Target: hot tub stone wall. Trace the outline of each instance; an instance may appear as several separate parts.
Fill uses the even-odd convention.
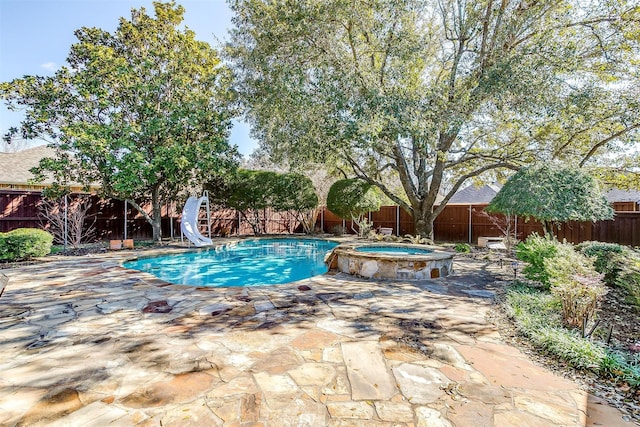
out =
[[[339,271],[367,278],[384,279],[402,279],[413,280],[430,279],[436,277],[442,277],[448,275],[452,270],[452,256],[442,259],[412,261],[408,260],[389,259],[379,258],[375,259],[362,257],[351,253],[338,253],[337,267]]]

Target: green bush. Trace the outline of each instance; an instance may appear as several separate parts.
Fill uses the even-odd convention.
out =
[[[616,244],[599,242],[584,242],[576,247],[584,254],[588,256],[595,257],[594,266],[597,272],[604,274],[604,281],[607,285],[624,289],[628,294],[628,301],[640,307],[640,253],[624,246]]]
[[[345,227],[344,227],[341,225],[335,225],[330,228],[330,233],[338,237],[344,235],[346,232]]]
[[[548,284],[553,287],[574,281],[574,276],[578,275],[584,277],[596,276],[597,273],[593,266],[593,260],[574,250],[572,245],[565,243],[556,243],[553,256],[543,258],[542,263],[544,274],[548,280]]]
[[[629,251],[623,246],[618,244],[593,241],[586,241],[576,246],[576,249],[586,256],[595,258],[594,265],[596,271],[605,275],[604,280],[608,285],[613,285],[619,272],[619,266],[617,261],[620,257],[618,256],[624,254]]]
[[[619,270],[616,279],[613,285],[622,288],[628,292],[627,301],[633,304],[640,308],[640,257],[632,257],[634,256],[627,258],[620,257],[619,262],[618,260]]]
[[[44,230],[28,228],[21,228],[5,233],[0,233],[0,260],[8,261],[23,260],[44,256],[50,253],[53,240],[53,236]]]
[[[531,341],[533,345],[547,353],[559,358],[578,369],[593,369],[598,370],[606,355],[606,350],[596,343],[586,339],[581,338],[577,331],[564,328],[561,314],[561,305],[556,297],[547,292],[533,289],[523,286],[516,286],[509,289],[506,295],[505,306],[506,312],[513,320],[518,330]]]
[[[549,238],[540,236],[536,233],[532,233],[525,241],[518,244],[516,251],[516,255],[518,259],[528,263],[523,270],[523,274],[527,279],[540,282],[547,288],[550,286],[549,275],[547,268],[545,266],[545,259],[555,257],[562,244],[556,240]]]
[[[568,329],[564,327],[560,313],[560,302],[548,292],[530,288],[517,283],[507,290],[504,306],[505,311],[512,319],[518,331],[530,340],[533,345],[545,353],[564,361],[571,366],[578,369],[588,369],[604,377],[624,382],[637,391],[640,387],[640,354],[625,353],[607,348],[605,344],[581,337],[577,329]]]
[[[470,245],[466,243],[457,243],[454,248],[457,253],[471,253],[471,249],[472,250]]]

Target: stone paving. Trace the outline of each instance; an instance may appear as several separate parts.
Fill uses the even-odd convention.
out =
[[[147,274],[123,269],[118,263],[132,253],[120,252],[100,255],[58,259],[44,263],[4,271],[10,280],[0,301],[0,426],[107,426],[180,426],[184,425],[241,426],[631,426],[622,413],[579,388],[575,384],[537,366],[516,349],[501,342],[499,334],[486,319],[495,287],[503,285],[490,280],[491,267],[470,259],[456,265],[456,274],[430,282],[379,282],[338,275],[327,275],[286,285],[255,288],[208,289],[169,285]]]

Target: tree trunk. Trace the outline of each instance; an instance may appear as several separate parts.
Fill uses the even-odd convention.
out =
[[[415,230],[415,234],[427,239],[434,240],[434,222],[437,215],[433,213],[431,206],[428,206],[423,200],[418,206],[414,207],[413,211],[413,215]]]
[[[555,236],[553,232],[553,226],[551,222],[546,220],[542,220],[543,229],[545,237],[550,238],[554,238]]]
[[[161,206],[159,198],[159,190],[152,190],[152,215],[150,216],[138,203],[131,199],[126,199],[126,201],[138,211],[147,221],[151,225],[153,232],[153,240],[156,242],[161,242]]]
[[[153,233],[153,241],[160,243],[162,239],[161,218],[161,209],[162,207],[158,188],[154,188],[152,191],[152,213],[151,222]]]

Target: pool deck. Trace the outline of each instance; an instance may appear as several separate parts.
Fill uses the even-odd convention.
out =
[[[382,282],[343,275],[326,275],[286,285],[255,288],[208,289],[169,285],[149,275],[121,268],[118,263],[131,254],[126,251],[79,257],[51,257],[44,263],[3,270],[10,280],[0,301],[0,425],[113,426],[379,426],[633,426],[624,414],[568,381],[534,364],[519,350],[502,342],[496,329],[487,319],[494,290],[504,285],[491,277],[497,266],[469,259],[456,264],[454,274],[434,281],[406,282]]]

